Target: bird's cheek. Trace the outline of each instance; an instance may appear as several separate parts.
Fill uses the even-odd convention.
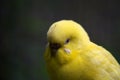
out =
[[[61,50],[60,48],[57,52],[56,57],[55,57],[57,62],[60,64],[64,64],[69,62],[70,56],[70,50],[62,48]]]

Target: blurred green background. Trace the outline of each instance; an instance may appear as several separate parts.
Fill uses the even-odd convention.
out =
[[[1,80],[49,80],[47,72],[45,68],[45,63],[43,58],[43,54],[45,49],[45,46],[47,42],[46,37],[46,33],[50,25],[54,22],[63,19],[69,19],[77,21],[79,23],[85,28],[89,35],[92,41],[104,47],[110,51],[116,58],[120,63],[120,48],[119,50],[120,44],[120,9],[119,0],[1,0],[1,18],[0,37],[1,47],[0,45],[1,50],[0,54],[1,68]]]

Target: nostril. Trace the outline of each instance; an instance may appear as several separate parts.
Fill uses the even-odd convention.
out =
[[[62,46],[60,44],[56,43],[50,43],[50,48],[53,49],[58,49]]]

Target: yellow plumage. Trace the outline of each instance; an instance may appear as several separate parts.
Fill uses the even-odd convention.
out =
[[[47,36],[48,41],[48,45],[47,45],[44,57],[45,57],[46,65],[51,80],[120,80],[120,66],[113,56],[111,55],[112,54],[102,47],[97,45],[89,40],[88,34],[86,32],[82,27],[82,26],[75,22],[71,20],[63,20],[56,22],[52,25],[48,31]]]

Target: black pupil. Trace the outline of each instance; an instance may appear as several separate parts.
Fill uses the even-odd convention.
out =
[[[65,43],[68,43],[70,40],[71,39],[67,39]]]

